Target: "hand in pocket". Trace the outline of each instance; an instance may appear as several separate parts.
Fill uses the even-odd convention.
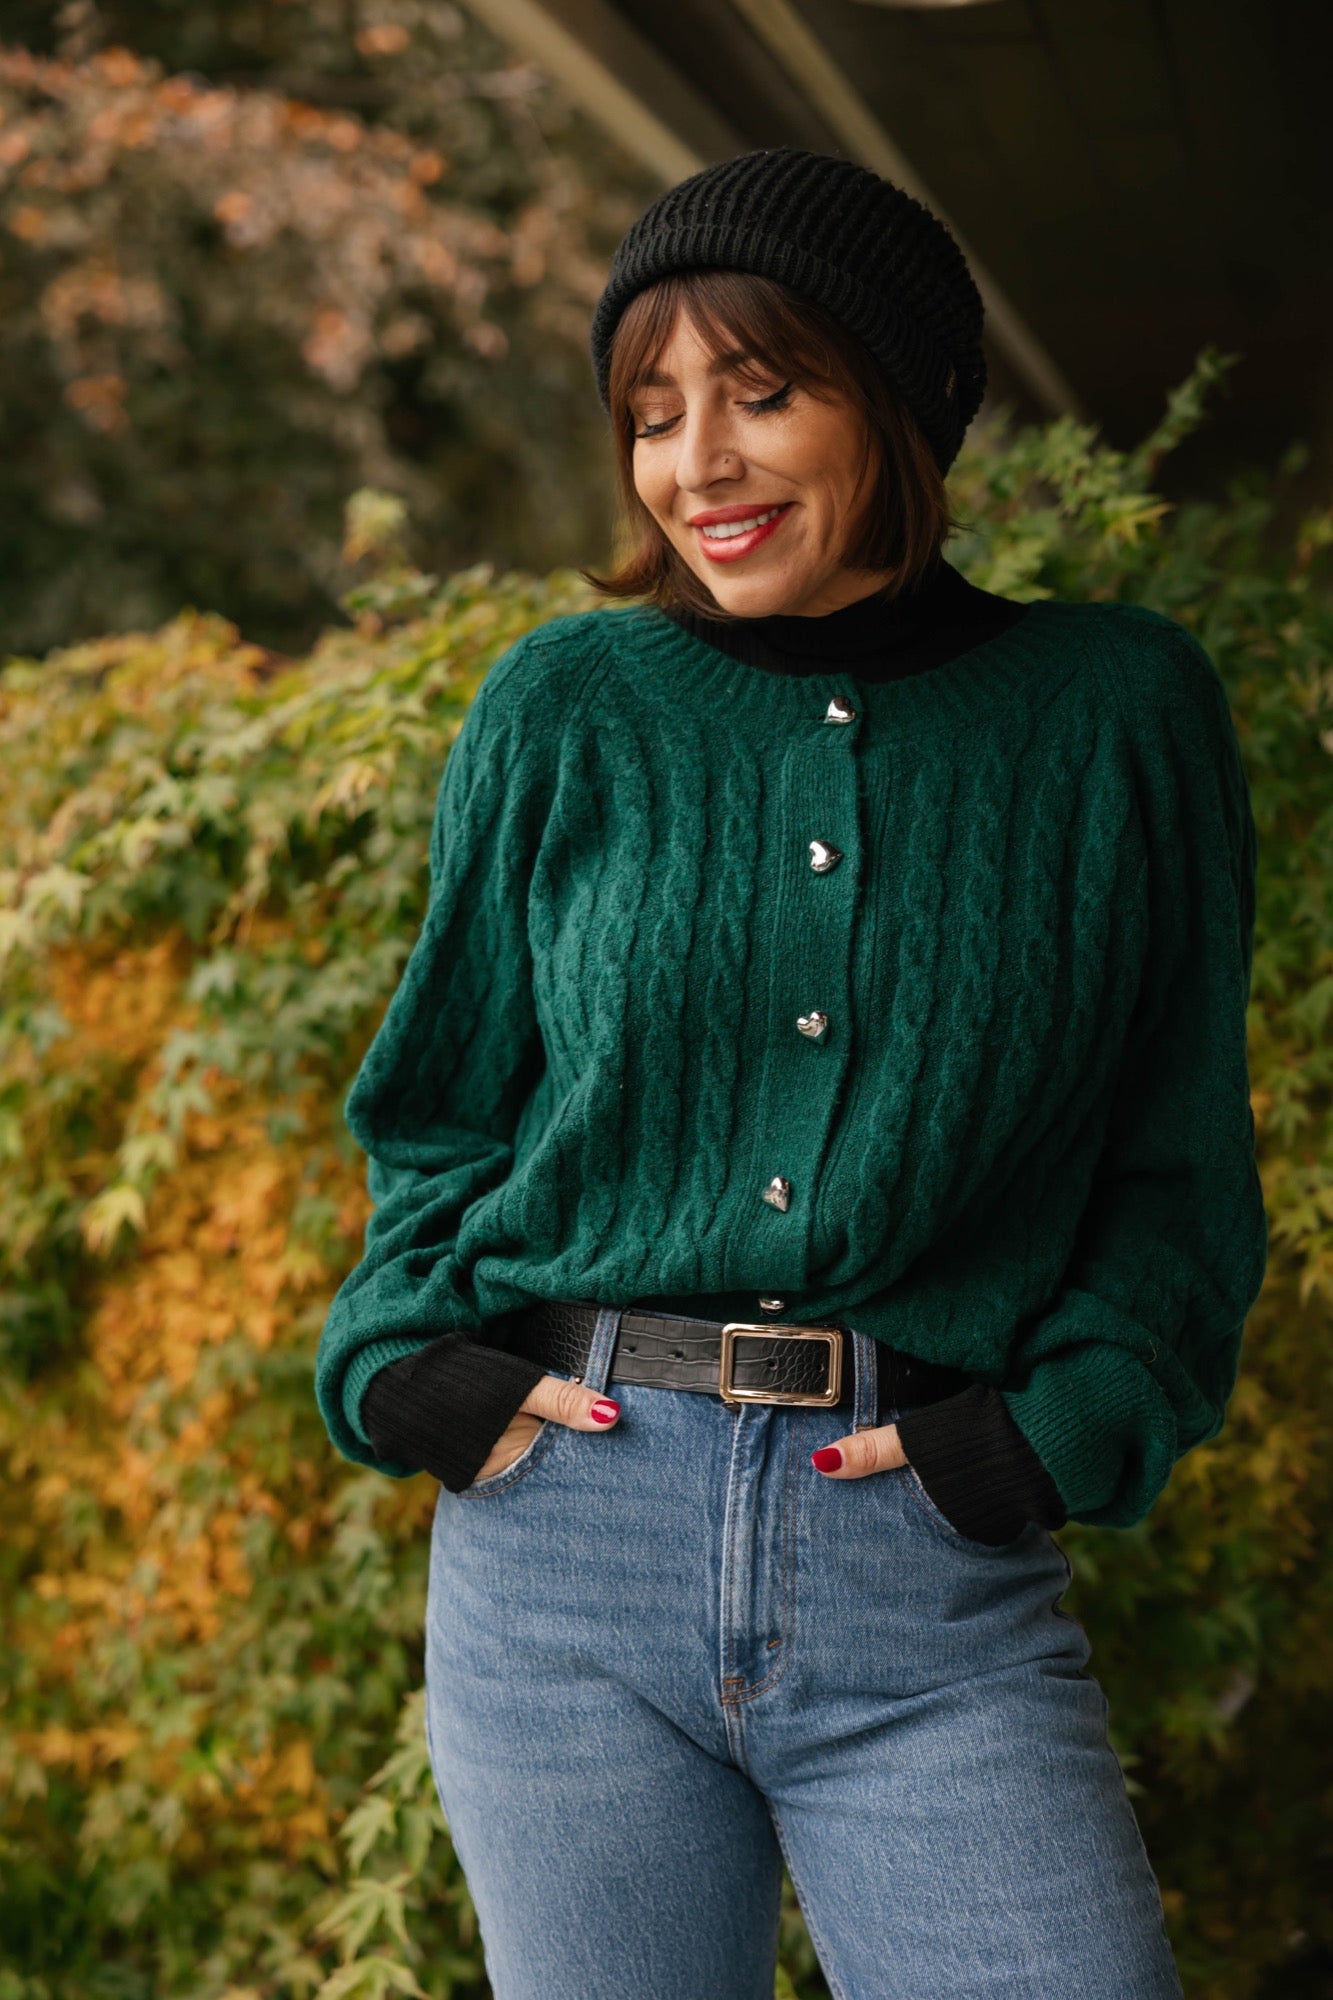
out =
[[[498,1439],[476,1475],[478,1482],[496,1476],[517,1460],[530,1445],[544,1419],[582,1431],[595,1432],[612,1428],[620,1413],[618,1404],[583,1387],[580,1383],[549,1374],[542,1376]]]

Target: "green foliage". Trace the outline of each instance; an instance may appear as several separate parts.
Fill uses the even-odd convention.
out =
[[[481,675],[522,630],[593,600],[574,573],[422,575],[405,560],[406,524],[393,496],[365,490],[347,508],[346,548],[367,573],[341,600],[350,620],[297,662],[276,662],[222,619],[188,610],[164,627],[10,663],[0,677],[0,753],[8,778],[0,830],[0,1437],[9,1507],[0,1571],[0,2000],[319,2000],[402,1993],[484,2000],[475,1918],[442,1825],[422,1741],[419,1687],[430,1481],[387,1482],[335,1459],[309,1390],[313,1345],[331,1289],[357,1256],[365,1213],[362,1164],[338,1117],[343,1093],[398,978],[424,909],[429,826],[442,765]],[[1152,1519],[1129,1533],[1070,1532],[1077,1591],[1193,2000],[1263,2000],[1310,1991],[1333,1946],[1327,1903],[1330,1786],[1324,1718],[1330,1692],[1333,1223],[1329,1013],[1333,1005],[1333,517],[1321,513],[1279,542],[1273,483],[1254,476],[1217,503],[1168,507],[1152,489],[1159,457],[1193,426],[1227,358],[1205,354],[1152,439],[1122,454],[1071,422],[977,438],[952,483],[969,528],[952,553],[977,581],[1012,594],[1131,599],[1177,616],[1209,646],[1233,700],[1260,826],[1259,931],[1250,1024],[1254,1102],[1274,1250],[1226,1431],[1183,1463]],[[825,1991],[789,1897],[780,1992],[811,2000]]]

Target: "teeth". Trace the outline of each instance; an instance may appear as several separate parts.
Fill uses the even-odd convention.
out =
[[[706,538],[713,539],[731,538],[748,532],[770,520],[782,511],[782,507],[775,507],[747,520],[716,524],[703,527],[700,531]]]

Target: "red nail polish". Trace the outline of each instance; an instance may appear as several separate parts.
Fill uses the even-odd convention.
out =
[[[815,1450],[811,1455],[812,1464],[821,1472],[831,1472],[842,1466],[842,1453],[839,1447],[831,1446]]]
[[[620,1413],[619,1405],[612,1400],[604,1399],[594,1403],[590,1408],[590,1414],[593,1420],[599,1424],[608,1425],[616,1421]]]

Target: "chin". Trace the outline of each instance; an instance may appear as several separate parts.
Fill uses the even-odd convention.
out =
[[[747,583],[738,578],[725,580],[702,576],[702,581],[721,608],[732,615],[745,618],[757,618],[781,612],[791,597],[790,586],[780,579],[765,581],[755,578]]]

